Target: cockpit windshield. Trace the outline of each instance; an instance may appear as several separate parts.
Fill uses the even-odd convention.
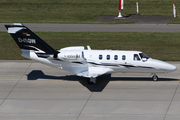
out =
[[[139,53],[139,54],[142,60],[142,58],[144,58],[149,59],[149,58],[146,54],[142,53]]]

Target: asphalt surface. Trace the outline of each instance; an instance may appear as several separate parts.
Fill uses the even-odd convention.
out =
[[[136,22],[133,24],[168,24],[169,20],[170,22],[170,17],[162,16],[143,16],[138,15],[134,16],[127,16],[120,18],[116,16],[102,16],[98,17],[97,21],[132,21]]]
[[[55,31],[60,32],[65,31],[79,32],[84,31],[89,32],[87,31],[94,32],[180,32],[180,25],[178,24],[142,24],[53,24],[29,23],[24,23],[25,27],[26,26],[33,31]],[[6,24],[12,24],[10,23],[0,23],[0,31],[7,31],[4,26]]]
[[[68,72],[49,67],[39,63],[31,61],[0,61],[0,119],[5,120],[50,120],[48,119],[57,120],[101,120],[110,120],[108,119],[117,120],[161,120],[176,120],[180,119],[179,110],[180,112],[180,85],[179,87],[180,79],[180,62],[170,62],[178,67],[177,71],[171,73],[158,75],[160,79],[157,83],[152,81],[149,74],[128,74],[120,73],[112,74],[111,78],[106,76],[99,78],[96,85],[88,85],[85,78],[78,77]],[[37,24],[25,23],[25,25],[33,31],[93,31],[102,32],[100,31],[109,32],[180,32],[180,25],[166,24],[117,24],[113,25],[93,24]],[[6,31],[4,25],[7,23],[0,23],[0,31]]]
[[[159,74],[159,81],[155,82],[151,80],[149,74],[130,74],[120,73],[112,74],[111,78],[103,77],[99,78],[96,85],[88,85],[85,78],[78,77],[68,72],[49,67],[39,63],[31,61],[0,61],[0,119],[3,120],[53,120],[125,120],[180,120],[179,110],[180,112],[180,74],[179,76],[180,68],[180,62],[169,62],[175,65],[179,68],[175,72],[166,74]]]

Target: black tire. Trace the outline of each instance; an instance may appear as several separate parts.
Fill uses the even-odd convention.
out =
[[[159,76],[155,75],[152,77],[153,81],[158,81],[158,77]]]
[[[93,85],[94,83],[89,80],[91,79],[88,79],[87,82],[89,85]]]

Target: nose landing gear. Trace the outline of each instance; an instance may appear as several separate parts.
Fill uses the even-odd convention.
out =
[[[153,81],[157,81],[158,79],[158,77],[155,73],[152,78]]]

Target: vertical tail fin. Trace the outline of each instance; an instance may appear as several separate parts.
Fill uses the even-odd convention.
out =
[[[13,38],[21,50],[33,50],[41,53],[52,54],[56,54],[59,52],[55,50],[40,38],[29,29],[27,27],[20,23],[15,23],[12,25],[5,25],[6,28]]]

